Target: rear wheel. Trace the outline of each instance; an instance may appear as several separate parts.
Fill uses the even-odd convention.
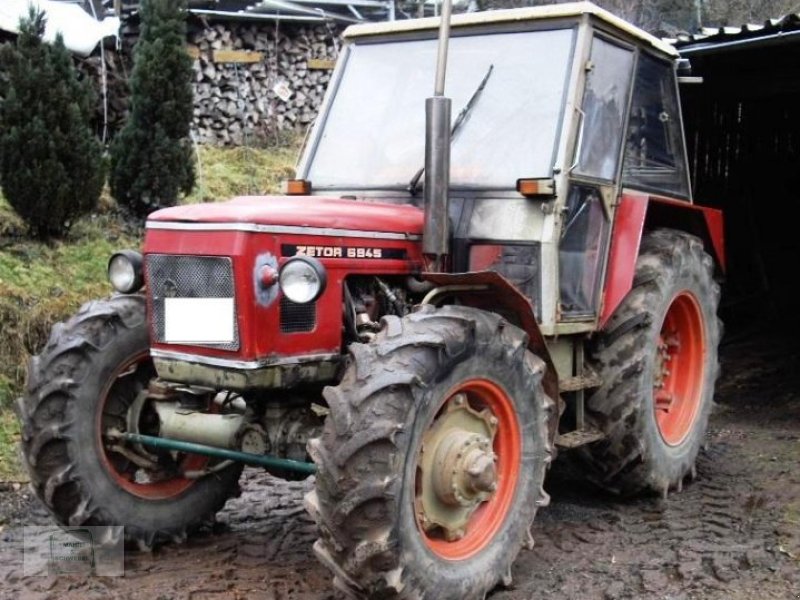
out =
[[[592,478],[604,488],[629,495],[649,488],[665,495],[671,489],[680,489],[686,475],[691,473],[704,437],[713,401],[714,386],[718,373],[717,351],[721,330],[716,314],[720,291],[713,279],[713,262],[699,239],[683,232],[664,229],[649,233],[642,241],[633,288],[595,341],[591,354],[596,369],[605,381],[587,401],[587,419],[606,434],[606,439],[584,448],[581,453],[589,467]]]
[[[17,404],[22,424],[22,450],[34,490],[61,525],[122,525],[127,539],[146,547],[167,540],[182,540],[186,533],[211,518],[237,490],[241,465],[234,465],[202,478],[185,479],[184,472],[204,468],[209,460],[204,457],[163,452],[158,454],[122,445],[107,434],[136,427],[140,433],[149,433],[148,422],[157,427],[157,417],[147,411],[147,386],[155,374],[149,351],[144,299],[139,296],[119,296],[86,304],[71,320],[56,325],[44,350],[30,361],[26,394]]]
[[[494,314],[463,307],[426,308],[405,318],[387,317],[374,343],[351,345],[351,361],[339,386],[324,391],[331,411],[321,437],[310,441],[309,452],[319,468],[315,488],[306,498],[306,506],[319,524],[321,537],[314,546],[318,557],[334,572],[336,585],[355,596],[460,599],[481,598],[507,575],[520,547],[530,539],[528,530],[538,507],[548,502],[541,485],[551,457],[548,424],[555,416],[552,402],[541,389],[542,362],[526,350],[527,336]]]

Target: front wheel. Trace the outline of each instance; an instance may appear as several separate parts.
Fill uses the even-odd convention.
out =
[[[163,541],[182,540],[186,533],[211,518],[237,490],[242,465],[233,465],[201,478],[186,478],[182,474],[207,466],[208,458],[162,452],[156,455],[119,445],[108,433],[147,426],[148,416],[145,402],[149,382],[156,374],[150,357],[144,298],[140,296],[119,296],[86,304],[71,320],[56,325],[42,353],[30,360],[26,394],[17,403],[22,426],[22,451],[34,491],[60,524],[67,526],[123,526],[126,540],[148,547]]]
[[[698,238],[679,231],[660,228],[643,237],[632,289],[594,342],[590,355],[604,382],[587,400],[587,420],[606,435],[605,439],[580,450],[592,479],[605,488],[626,495],[649,489],[665,495],[672,489],[680,489],[685,476],[691,473],[704,437],[713,401],[714,387],[718,372],[717,350],[722,328],[716,314],[721,290],[713,278],[713,262]]]
[[[310,441],[309,452],[318,466],[315,490],[306,497],[306,506],[319,525],[321,537],[314,546],[319,559],[335,573],[334,584],[351,594],[363,597],[380,597],[462,599],[481,598],[509,573],[510,567],[522,545],[530,540],[529,529],[538,507],[548,502],[541,485],[552,453],[547,426],[554,417],[554,404],[544,393],[540,383],[545,364],[526,349],[527,335],[496,315],[465,307],[425,308],[404,318],[384,317],[383,328],[373,343],[351,345],[351,360],[340,385],[324,392],[331,412],[321,437]]]

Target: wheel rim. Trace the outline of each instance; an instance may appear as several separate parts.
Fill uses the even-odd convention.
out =
[[[145,470],[109,447],[113,445],[104,434],[112,427],[120,431],[126,431],[127,414],[137,395],[146,388],[150,380],[156,375],[149,352],[145,351],[124,362],[114,372],[103,390],[98,407],[96,424],[101,461],[110,477],[123,489],[135,496],[151,500],[159,500],[172,498],[182,494],[197,481],[177,475],[142,480],[141,476]],[[181,457],[177,465],[180,472],[204,468],[208,461],[207,457],[188,454]]]
[[[458,385],[447,393],[438,412],[424,435],[416,464],[414,508],[417,526],[425,545],[436,555],[447,560],[464,560],[479,553],[490,543],[502,526],[513,503],[522,456],[522,445],[519,423],[513,403],[500,386],[486,379],[473,379]]]
[[[654,387],[654,410],[658,429],[664,441],[671,446],[680,445],[690,433],[698,415],[703,391],[706,348],[703,318],[700,306],[694,295],[685,291],[675,296],[668,309],[659,335],[656,356]]]

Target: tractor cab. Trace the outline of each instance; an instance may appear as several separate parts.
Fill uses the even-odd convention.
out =
[[[546,334],[593,330],[601,319],[611,233],[623,192],[691,202],[676,76],[676,51],[670,46],[587,2],[455,16],[452,20],[445,92],[452,100],[453,122],[450,149],[449,221],[452,240],[449,270],[456,272],[495,270],[514,283],[533,303],[540,326]],[[420,169],[425,157],[425,115],[422,109],[435,73],[438,18],[350,27],[345,33],[345,44],[325,102],[298,168],[298,177],[309,184],[315,195],[422,206]]]

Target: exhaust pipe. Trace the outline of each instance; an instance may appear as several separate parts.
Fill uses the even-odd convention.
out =
[[[449,229],[449,178],[451,99],[440,96],[426,98],[425,180],[424,184],[425,222],[423,236],[423,253],[432,257],[437,269],[441,268],[440,259],[448,253]]]
[[[423,253],[432,259],[432,270],[436,271],[444,269],[443,258],[449,252],[449,192],[451,125],[451,100],[444,95],[452,0],[444,0],[439,35],[434,96],[426,99],[425,175],[424,186],[425,219],[423,235]]]

